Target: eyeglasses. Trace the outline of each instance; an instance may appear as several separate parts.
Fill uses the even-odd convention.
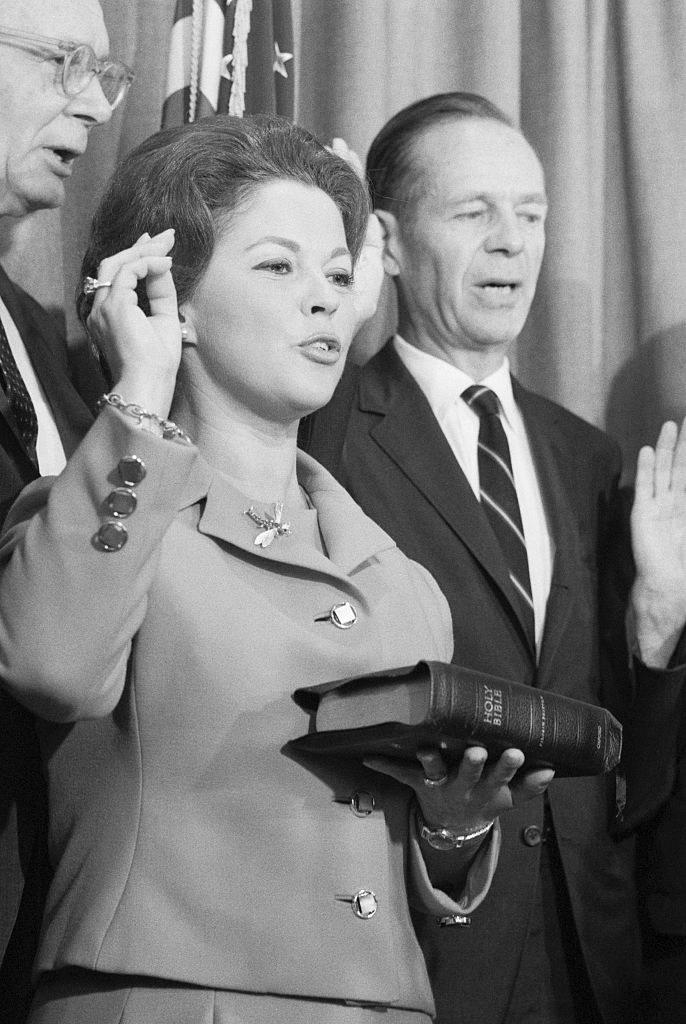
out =
[[[54,61],[61,69],[61,87],[67,96],[74,97],[86,89],[96,76],[106,99],[112,109],[116,108],[124,97],[134,78],[134,72],[120,61],[109,58],[98,59],[91,47],[87,44],[18,32],[0,27],[0,43],[18,47]]]

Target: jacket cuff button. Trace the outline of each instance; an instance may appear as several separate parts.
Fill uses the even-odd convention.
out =
[[[135,510],[137,506],[137,497],[135,492],[126,487],[116,487],[108,496],[105,501],[105,505],[109,514],[117,518],[125,518],[131,515]]]
[[[121,481],[125,486],[130,487],[134,486],[139,483],[145,478],[147,471],[145,464],[141,459],[134,455],[123,456],[118,463],[118,470]]]
[[[94,540],[95,546],[101,550],[107,552],[115,552],[121,550],[128,540],[128,532],[126,528],[122,523],[116,522],[105,522],[100,527],[95,535]]]

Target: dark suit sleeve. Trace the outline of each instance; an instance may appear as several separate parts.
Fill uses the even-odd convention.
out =
[[[642,903],[653,932],[662,935],[683,936],[686,917],[686,875],[684,871],[684,837],[686,833],[686,686],[684,682],[684,643],[683,637],[674,658],[680,664],[667,672],[653,673],[644,666],[637,666],[636,702],[625,735],[625,762],[627,790],[627,802],[621,826],[622,832],[637,831],[639,843],[639,885]]]
[[[614,823],[617,835],[625,835],[651,820],[670,799],[678,772],[679,750],[683,752],[686,734],[683,723],[686,685],[686,634],[683,634],[666,670],[651,669],[635,657],[631,659],[630,686],[624,685],[624,692],[617,696],[617,669],[607,668],[605,679],[613,679],[614,698],[609,701],[612,710],[621,718],[624,727],[622,761],[621,767],[625,791],[621,808]],[[610,525],[601,607],[610,618],[617,620],[628,606],[635,570],[631,549],[630,520],[633,492],[625,487],[619,493]],[[615,627],[615,651],[612,660],[616,666],[626,634],[618,621]],[[628,653],[622,658],[628,665]]]
[[[630,489],[617,487],[618,475],[602,500],[604,507],[600,512],[598,563],[598,598],[601,680],[600,701],[625,725],[634,696],[626,631],[626,614],[634,573],[629,524],[632,496]]]
[[[671,798],[686,744],[685,711],[684,702],[686,670],[683,665],[664,671],[651,670],[640,663],[635,663],[636,695],[629,718],[625,726],[622,763],[626,782],[626,804],[617,828],[620,834],[625,834],[650,821]]]

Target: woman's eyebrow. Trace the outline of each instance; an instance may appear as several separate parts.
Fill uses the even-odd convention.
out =
[[[295,253],[299,251],[301,247],[294,240],[281,236],[267,235],[260,238],[245,248],[247,252],[265,243],[277,244]],[[330,252],[328,259],[332,259],[341,256],[350,256],[350,250],[345,246],[339,246]]]
[[[294,252],[299,250],[299,245],[291,239],[279,236],[267,235],[260,238],[246,247],[246,251],[252,250],[262,244],[267,243],[276,243]]]

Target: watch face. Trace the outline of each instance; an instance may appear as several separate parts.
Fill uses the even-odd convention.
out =
[[[452,850],[460,846],[461,843],[454,833],[447,829],[431,829],[426,825],[421,829],[420,836],[431,846],[435,849],[445,851]]]

